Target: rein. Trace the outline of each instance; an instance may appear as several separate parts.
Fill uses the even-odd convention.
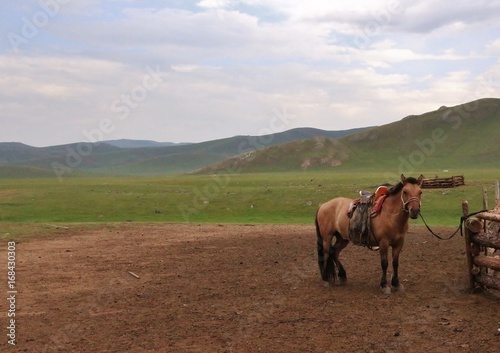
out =
[[[462,216],[460,219],[460,223],[458,227],[450,236],[446,238],[440,236],[433,231],[426,222],[424,218],[423,217],[421,211],[419,214],[424,224],[429,232],[434,236],[440,240],[449,240],[452,238],[460,231],[461,236],[463,236],[463,224],[468,218],[480,213],[487,211],[488,210],[480,210],[482,211],[475,212],[470,214],[466,216]]]

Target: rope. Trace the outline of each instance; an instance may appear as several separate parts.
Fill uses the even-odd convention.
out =
[[[462,232],[463,226],[463,222],[468,219],[468,218],[480,213],[488,211],[489,210],[480,210],[482,211],[475,212],[470,214],[466,216],[462,216],[460,219],[460,223],[457,229],[449,237],[445,238],[440,236],[433,231],[428,225],[423,217],[421,212],[420,211],[420,216],[424,224],[429,232],[434,236],[440,240],[449,240],[452,238],[460,231],[462,237],[463,235],[463,230]]]

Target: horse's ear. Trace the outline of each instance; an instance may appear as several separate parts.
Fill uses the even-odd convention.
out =
[[[406,180],[406,176],[405,178],[404,174],[401,174],[401,183],[404,184]]]
[[[422,186],[423,182],[424,176],[421,174],[418,179],[417,181],[419,186]]]

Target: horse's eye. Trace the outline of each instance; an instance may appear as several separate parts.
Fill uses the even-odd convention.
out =
[[[406,190],[404,190],[403,193],[405,195],[407,195],[408,194]]]

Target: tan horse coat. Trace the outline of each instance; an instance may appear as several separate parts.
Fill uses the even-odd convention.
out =
[[[396,289],[401,289],[398,277],[398,260],[408,228],[408,221],[410,217],[414,219],[418,217],[420,211],[422,175],[417,179],[401,175],[401,182],[389,190],[382,206],[380,213],[371,219],[369,245],[380,247],[380,252],[382,272],[381,286],[384,293],[390,293],[390,288],[387,283],[386,276],[388,264],[388,255],[389,247],[392,248],[393,275],[391,283]],[[338,269],[338,276],[341,282],[346,282],[346,273],[339,259],[340,252],[346,247],[350,240],[349,235],[349,219],[347,212],[353,199],[343,197],[339,197],[322,204],[317,212],[316,221],[318,256],[318,261],[323,281],[330,282],[335,282],[335,265]],[[336,237],[336,242],[332,244],[332,237]]]

